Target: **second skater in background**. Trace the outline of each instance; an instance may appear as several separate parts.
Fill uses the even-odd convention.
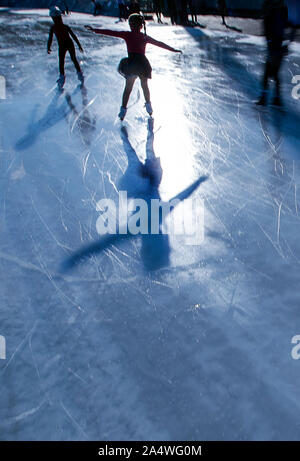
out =
[[[54,7],[50,9],[49,13],[54,23],[54,25],[50,28],[48,42],[47,46],[48,54],[52,53],[51,52],[51,47],[53,38],[53,34],[55,34],[58,42],[59,64],[59,70],[60,74],[57,82],[60,89],[62,89],[64,85],[65,81],[65,72],[64,68],[65,62],[65,58],[67,51],[68,51],[76,69],[79,81],[83,84],[84,78],[82,71],[76,57],[75,47],[72,38],[74,39],[78,46],[80,51],[83,52],[81,45],[77,37],[74,33],[70,27],[63,24],[62,17],[62,12],[58,7]]]
[[[127,45],[128,57],[121,60],[118,67],[118,71],[126,80],[125,88],[123,94],[122,101],[122,105],[120,109],[119,117],[122,121],[126,114],[128,101],[133,88],[134,83],[137,77],[140,77],[141,84],[145,99],[145,106],[148,113],[151,117],[153,111],[150,99],[150,93],[148,85],[148,81],[151,77],[152,68],[148,60],[145,55],[145,50],[148,43],[168,50],[172,52],[182,52],[162,42],[156,40],[146,34],[145,21],[142,15],[138,14],[133,14],[129,16],[129,24],[131,31],[115,31],[108,29],[95,29],[89,26],[84,26],[88,29],[98,34],[102,34],[116,37],[124,39]],[[144,26],[144,33],[140,32]]]

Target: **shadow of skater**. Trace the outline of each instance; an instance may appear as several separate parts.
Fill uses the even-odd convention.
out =
[[[72,133],[77,124],[83,143],[89,146],[91,141],[92,134],[95,130],[96,126],[96,116],[92,117],[88,109],[88,108],[94,101],[94,99],[88,102],[87,95],[87,89],[83,86],[79,85],[72,96],[80,89],[82,98],[82,110],[78,111],[72,101],[72,97],[69,93],[65,93],[65,98],[61,98],[65,91],[55,90],[54,96],[51,101],[44,115],[39,120],[35,121],[35,116],[39,105],[35,106],[31,115],[31,119],[29,122],[26,135],[21,138],[16,144],[15,148],[19,151],[27,149],[35,143],[40,135],[60,122],[65,119],[69,123],[68,115],[72,112],[75,116],[70,129]]]
[[[162,230],[162,214],[159,215],[158,232],[155,234],[151,233],[151,200],[157,200],[161,201],[159,190],[159,186],[161,182],[163,172],[161,166],[160,159],[155,156],[153,145],[154,141],[153,122],[153,118],[149,118],[148,123],[148,131],[146,147],[146,159],[144,164],[140,161],[129,140],[127,131],[125,127],[121,129],[124,148],[128,158],[128,168],[120,183],[128,192],[128,197],[143,199],[147,205],[147,221],[148,225],[147,234],[141,233],[141,255],[145,268],[149,270],[155,270],[169,265],[169,259],[170,251],[169,238],[168,234],[164,234]],[[130,190],[130,181],[126,188],[127,176],[133,165],[138,175],[142,180],[140,184],[139,190]]]
[[[76,126],[82,141],[85,146],[90,146],[93,134],[96,128],[96,116],[91,114],[89,108],[93,103],[96,97],[89,101],[88,100],[88,93],[86,87],[83,85],[79,85],[78,88],[80,89],[82,100],[82,108],[79,112],[76,108],[69,93],[66,93],[65,97],[68,104],[75,118],[72,123],[70,129],[72,134]]]
[[[225,24],[226,28],[240,33],[244,32],[242,31],[243,30],[239,28],[234,26],[230,26],[227,24]]]
[[[169,236],[163,232],[163,227],[164,219],[168,216],[159,213],[155,228],[157,229],[153,233],[153,220],[151,214],[151,200],[155,199],[160,200],[159,186],[162,178],[162,171],[160,161],[155,155],[153,148],[154,135],[153,130],[153,120],[151,117],[148,122],[148,132],[146,148],[146,159],[144,164],[140,161],[128,138],[127,128],[122,127],[121,133],[124,149],[128,158],[128,167],[119,184],[119,191],[126,191],[129,198],[135,200],[136,206],[132,214],[128,216],[126,225],[117,225],[117,231],[113,234],[105,234],[97,241],[88,245],[74,253],[63,263],[61,270],[66,271],[74,267],[84,259],[101,252],[106,249],[122,241],[135,237],[141,237],[142,248],[141,249],[141,255],[144,266],[146,270],[156,270],[169,265],[170,247],[169,240]],[[179,202],[188,198],[198,187],[203,182],[209,177],[202,176],[187,188],[173,198],[169,203],[175,202],[174,206],[169,207],[168,213],[170,213]],[[139,207],[140,200],[147,205],[147,227],[146,232],[131,233],[132,223],[136,223],[141,219],[142,203]]]
[[[44,115],[40,120],[34,121],[35,115],[38,109],[38,105],[35,106],[27,129],[28,130],[27,134],[18,141],[15,146],[16,150],[24,150],[33,145],[36,141],[39,135],[43,132],[53,127],[67,116],[70,110],[69,110],[64,101],[58,107],[59,100],[62,94],[62,91],[55,91],[54,97],[52,99]]]

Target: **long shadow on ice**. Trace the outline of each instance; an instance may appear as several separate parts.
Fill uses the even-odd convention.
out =
[[[153,119],[149,119],[148,126],[148,132],[146,148],[146,160],[143,164],[139,159],[129,140],[126,127],[122,127],[121,132],[124,149],[128,158],[128,167],[119,184],[119,191],[126,192],[129,199],[142,200],[144,203],[136,202],[136,207],[134,211],[130,216],[127,211],[128,221],[126,224],[117,224],[115,233],[107,233],[94,243],[89,244],[72,255],[63,263],[62,270],[65,271],[71,269],[84,259],[99,253],[112,246],[134,237],[140,237],[142,245],[141,254],[144,266],[146,270],[156,270],[169,265],[170,247],[168,234],[163,232],[163,223],[166,216],[159,212],[158,216],[155,216],[158,220],[155,234],[152,229],[153,221],[151,206],[152,200],[161,200],[159,190],[162,177],[162,171],[160,163],[160,159],[156,157],[153,148],[154,135],[153,130]],[[190,186],[170,200],[177,202],[168,209],[169,214],[179,202],[188,198],[207,177],[202,176]],[[147,229],[134,234],[130,228],[133,223],[138,225],[145,216]]]
[[[62,100],[62,93],[59,91],[55,91],[54,95],[47,108],[45,113],[39,120],[35,120],[37,109],[38,111],[38,105],[35,106],[31,115],[31,119],[29,122],[27,129],[27,133],[22,138],[17,141],[16,146],[16,150],[24,150],[28,148],[34,144],[42,133],[51,128],[57,124],[67,116],[71,109],[68,106],[64,98]]]
[[[90,101],[88,99],[87,89],[83,86],[78,86],[72,94],[62,92],[58,90],[55,90],[54,95],[44,114],[40,119],[36,120],[36,114],[38,109],[38,105],[35,106],[32,112],[25,136],[18,140],[16,144],[16,150],[21,151],[31,147],[37,140],[41,134],[55,126],[63,120],[66,119],[68,123],[68,116],[73,113],[74,119],[70,126],[71,134],[76,129],[84,145],[90,146],[93,133],[95,132],[96,124],[96,117],[90,113],[89,106],[94,102],[95,98]],[[82,108],[77,109],[72,99],[77,94],[80,89]]]

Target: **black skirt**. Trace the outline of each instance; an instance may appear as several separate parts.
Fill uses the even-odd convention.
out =
[[[149,79],[151,79],[152,68],[148,60],[145,55],[136,53],[129,53],[128,57],[121,59],[118,67],[118,71],[124,78],[136,76],[136,77],[143,77]]]

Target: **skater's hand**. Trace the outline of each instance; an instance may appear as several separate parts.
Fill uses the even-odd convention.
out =
[[[93,31],[94,31],[94,28],[88,25],[83,26],[88,30]]]
[[[182,50],[176,49],[175,48],[175,52],[177,52],[181,54],[182,54]]]
[[[49,54],[51,54],[51,49],[48,49],[47,52]]]
[[[84,53],[84,51],[82,47],[79,47],[79,51],[82,53]]]

